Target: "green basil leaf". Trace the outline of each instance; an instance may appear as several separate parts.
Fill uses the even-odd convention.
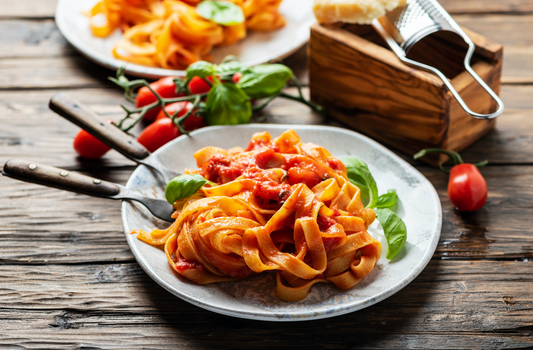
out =
[[[378,198],[378,190],[377,185],[365,162],[355,157],[344,157],[340,159],[347,169],[347,173],[349,181],[361,189],[361,200],[366,203],[365,207],[374,208]]]
[[[220,76],[221,79],[225,78],[229,78],[234,75],[234,74],[239,72],[242,73],[249,71],[250,69],[249,67],[237,61],[228,61],[217,66],[216,70],[216,74]]]
[[[407,229],[405,224],[401,218],[394,212],[387,208],[382,208],[378,209],[375,209],[377,216],[378,221],[380,222],[383,228],[386,239],[387,239],[388,245],[387,259],[391,260],[400,252],[404,245],[406,241],[407,237]]]
[[[202,186],[209,181],[200,175],[192,175],[184,174],[186,175],[181,175],[174,178],[167,184],[165,191],[165,196],[168,202],[171,204],[181,199],[189,197],[196,193]]]
[[[206,78],[213,75],[215,72],[215,65],[209,62],[203,61],[199,61],[192,63],[186,70],[186,80],[189,81],[195,76],[197,76],[201,78]]]
[[[252,114],[252,110],[250,100],[244,91],[232,83],[222,83],[218,82],[212,87],[207,96],[206,103],[206,118],[209,125],[225,125],[246,124],[250,121]]]
[[[293,74],[292,70],[286,66],[281,64],[264,64],[262,65],[255,66],[244,72],[237,85],[245,91],[245,92],[250,98],[255,99],[267,98],[279,92],[291,78]]]
[[[244,22],[245,18],[243,13],[242,8],[230,2],[226,1],[202,1],[197,5],[196,10],[199,15],[204,18],[212,21],[216,23],[221,25],[228,26],[239,24]]]
[[[398,197],[396,193],[396,190],[389,190],[388,193],[379,196],[376,203],[375,207],[378,208],[390,208],[394,206],[397,202],[398,201]]]

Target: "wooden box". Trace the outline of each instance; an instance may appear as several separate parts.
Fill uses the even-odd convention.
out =
[[[381,142],[412,155],[424,148],[441,148],[449,150],[461,151],[495,127],[495,120],[479,120],[469,117],[437,76],[402,63],[371,26],[341,24],[328,26],[315,24],[312,28],[309,50],[310,88],[311,100],[324,106],[328,115]],[[447,76],[466,103],[474,112],[485,113],[496,111],[496,103],[464,69],[463,62],[467,46],[461,38],[444,33],[438,33],[424,39],[412,49],[408,57],[435,66]],[[476,45],[472,66],[478,74],[495,92],[499,94],[503,50],[502,46],[466,29],[465,31]],[[432,158],[425,157],[428,162],[434,164],[446,160],[445,156],[436,155]]]

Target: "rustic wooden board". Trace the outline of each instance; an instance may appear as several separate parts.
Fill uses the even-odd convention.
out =
[[[0,20],[0,30],[3,34],[0,38],[0,59],[19,57],[23,57],[27,58],[34,57],[66,56],[75,54],[75,50],[72,46],[68,45],[66,40],[59,31],[53,19],[49,19],[37,21],[23,20],[18,19],[16,20]]]
[[[482,14],[493,13],[506,13],[529,12],[533,11],[533,0],[510,0],[508,1],[494,0],[483,1],[479,0],[440,0],[440,2],[447,11],[453,14],[462,13],[478,13]],[[0,14],[0,18],[25,18],[29,19],[50,18],[54,17],[57,0],[26,0],[22,1],[0,0],[0,7],[2,11]]]
[[[51,348],[58,349],[87,348],[96,349],[132,348],[185,349],[226,348],[237,349],[308,348],[311,343],[315,349],[346,349],[350,348],[387,349],[427,348],[438,349],[491,348],[496,344],[502,349],[533,346],[533,321],[530,316],[533,309],[533,298],[529,290],[532,262],[457,261],[433,260],[417,279],[402,291],[378,304],[358,312],[323,320],[292,323],[279,323],[244,320],[218,315],[190,305],[173,296],[151,281],[136,264],[118,264],[70,266],[0,266],[2,285],[0,289],[0,320],[3,320],[0,341],[4,347],[15,346],[21,349]]]
[[[0,165],[8,159],[16,157],[34,159],[52,165],[77,169],[87,169],[91,167],[120,166],[134,164],[114,151],[107,153],[102,161],[89,161],[78,158],[71,148],[72,139],[79,129],[48,109],[47,105],[51,96],[57,92],[66,90],[3,91],[0,100],[0,121],[3,126],[0,130],[0,155]],[[497,128],[463,152],[464,158],[473,162],[488,158],[492,164],[521,164],[533,162],[533,150],[529,146],[533,141],[533,121],[531,117],[533,110],[533,101],[530,97],[533,93],[533,86],[502,86],[502,96],[507,108],[504,114],[498,118]],[[81,89],[67,90],[71,95],[90,107],[105,118],[116,120],[120,119],[123,113],[119,105],[125,102],[119,89],[110,87],[102,89]],[[289,100],[277,99],[262,114],[267,122],[286,124],[320,124],[341,125],[312,113],[307,107]],[[285,91],[292,93],[297,92],[293,88]],[[46,127],[46,133],[41,131]],[[406,157],[407,161],[414,162]]]
[[[4,264],[32,264],[133,261],[122,231],[119,202],[70,193],[0,177],[0,186],[4,200],[0,202],[0,210],[3,223],[0,227],[0,262]],[[496,259],[501,258],[510,259],[533,258],[533,228],[524,217],[528,217],[530,204],[533,200],[533,189],[523,185],[533,183],[533,166],[488,166],[482,170],[488,184],[489,196],[485,207],[474,213],[460,213],[454,209],[447,196],[447,176],[438,170],[428,166],[418,166],[419,170],[435,185],[441,199],[443,211],[443,225],[441,237],[435,256],[446,258]],[[93,171],[89,175],[124,184],[131,173],[131,169],[102,171]]]
[[[2,10],[0,13],[0,18],[20,18],[31,19],[52,18],[54,17],[57,0],[28,0],[22,1],[0,0],[0,7]]]
[[[106,77],[111,71],[99,68],[94,64],[83,58],[73,60],[64,56],[69,55],[77,55],[72,47],[68,45],[59,32],[52,19],[39,21],[21,20],[0,20],[0,31],[7,34],[0,37],[0,89],[10,86],[25,87],[51,87],[84,86],[95,82]],[[533,30],[533,15],[503,15],[499,14],[486,16],[458,15],[453,16],[459,24],[504,45],[503,75],[502,79],[505,84],[518,83],[533,83],[533,48],[533,38],[530,34]],[[305,47],[286,60],[287,64],[293,68],[302,83],[307,84]],[[37,75],[48,79],[36,81]],[[37,62],[27,58],[40,58]],[[73,74],[81,69],[83,74]],[[93,74],[97,75],[96,79],[91,79]],[[44,56],[48,60],[41,60]],[[521,28],[518,32],[516,28]]]
[[[494,0],[488,0],[484,1],[480,0],[439,0],[439,3],[449,12],[453,14],[462,13],[477,13],[481,14],[494,13],[508,13],[529,12],[533,11],[533,1],[529,0],[508,0],[504,1]]]
[[[1,176],[0,187],[4,200],[0,202],[1,221],[0,232],[2,239],[0,243],[0,264],[22,264],[75,263],[97,261],[133,261],[132,255],[126,242],[122,228],[120,214],[120,202],[81,195],[18,181]],[[122,184],[125,184],[132,170],[115,170],[102,172],[93,171],[85,174]]]

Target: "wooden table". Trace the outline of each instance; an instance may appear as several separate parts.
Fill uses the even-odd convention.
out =
[[[150,279],[136,263],[126,243],[120,220],[120,203],[73,194],[0,177],[0,348],[35,349],[113,349],[117,348],[192,349],[220,348],[229,349],[311,348],[332,349],[364,348],[491,349],[533,347],[533,207],[533,14],[533,0],[442,0],[443,4],[460,24],[503,44],[505,48],[502,95],[507,109],[499,119],[497,129],[462,153],[466,161],[490,160],[490,164],[482,170],[488,182],[489,198],[484,208],[474,213],[460,213],[454,210],[447,197],[446,189],[447,177],[438,170],[423,164],[412,162],[434,185],[441,197],[444,220],[440,242],[431,262],[418,278],[397,294],[376,305],[357,312],[325,320],[279,324],[237,319],[216,314],[193,306],[173,296]],[[124,184],[135,165],[115,152],[111,152],[100,161],[88,161],[77,158],[70,144],[78,129],[49,110],[46,103],[55,92],[67,91],[103,116],[118,120],[121,115],[122,92],[105,79],[112,74],[76,53],[60,34],[53,20],[56,0],[0,0],[0,164],[11,158],[23,158],[82,172]],[[265,111],[270,123],[330,123],[297,104],[279,100]],[[306,57],[304,48],[287,60],[306,84]]]

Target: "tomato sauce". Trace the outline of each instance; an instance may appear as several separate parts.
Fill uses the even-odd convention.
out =
[[[188,270],[193,269],[197,269],[200,271],[204,271],[205,269],[203,265],[193,261],[188,261],[182,258],[179,259],[179,260],[175,262],[175,264],[177,271],[181,274]]]
[[[326,175],[324,168],[309,158],[298,154],[291,154],[279,153],[279,147],[268,137],[257,137],[252,140],[245,151],[228,156],[219,154],[215,155],[202,165],[201,175],[210,181],[222,184],[232,181],[240,177],[255,180],[256,184],[253,190],[254,195],[262,199],[262,203],[267,206],[272,200],[281,204],[291,195],[291,186],[302,183],[311,189],[323,181]],[[334,169],[342,169],[342,163],[335,159],[327,162]]]

